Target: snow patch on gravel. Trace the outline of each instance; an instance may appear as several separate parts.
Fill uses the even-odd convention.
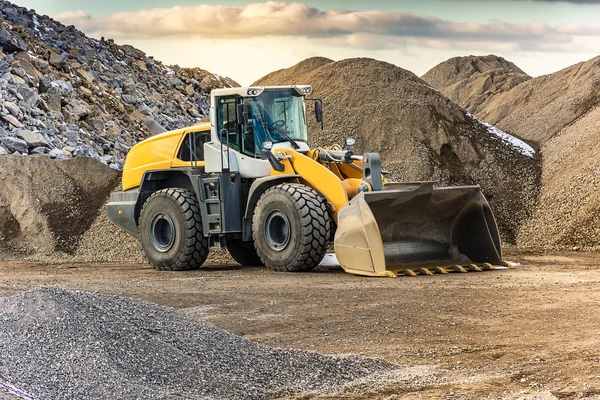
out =
[[[524,155],[531,157],[535,156],[535,150],[525,142],[509,134],[486,122],[469,113],[466,114],[476,121],[486,126],[488,132],[497,136],[501,139],[506,143],[510,145]]]

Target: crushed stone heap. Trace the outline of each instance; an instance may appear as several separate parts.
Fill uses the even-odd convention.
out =
[[[597,167],[600,163],[598,149],[600,139],[600,56],[587,61],[576,64],[555,73],[530,79],[508,90],[491,94],[479,107],[476,112],[478,116],[508,132],[537,144],[543,160],[539,199],[517,237],[518,247],[546,250],[600,249],[600,232],[597,228],[600,223],[600,172]],[[446,62],[433,69],[442,70]],[[476,79],[479,74],[473,73],[472,79]],[[429,82],[436,86],[429,76]]]
[[[313,145],[342,144],[345,137],[353,137],[357,140],[356,152],[380,152],[385,169],[392,171],[392,178],[399,181],[432,180],[444,185],[465,185],[480,184],[493,209],[504,241],[513,243],[522,222],[526,220],[537,198],[540,175],[540,160],[535,150],[525,143],[474,117],[411,72],[387,63],[371,59],[350,59],[337,62],[323,58],[311,58],[290,68],[274,72],[257,81],[257,85],[312,84],[314,89],[312,97],[323,98],[325,114],[325,130],[321,131],[319,125],[314,121],[312,109],[309,104],[309,131]]]
[[[29,398],[52,399],[258,399],[276,398],[302,393],[331,393],[349,383],[373,374],[392,371],[396,366],[383,360],[348,356],[326,356],[312,352],[278,349],[257,344],[175,310],[133,299],[80,292],[56,287],[34,289],[11,297],[0,297],[0,388],[25,393]]]
[[[33,156],[27,157],[7,155],[0,158],[0,253],[8,252],[22,256],[35,253],[72,252],[77,248],[82,234],[87,231],[95,219],[100,208],[119,179],[118,172],[91,158],[81,157],[65,160],[53,160],[44,156]]]
[[[480,108],[488,98],[507,91],[518,85],[532,78],[524,72],[513,63],[495,55],[480,56],[454,57],[436,66],[421,77],[424,80],[466,110],[476,115],[480,115]]]
[[[173,129],[191,125],[207,114],[210,106],[209,92],[214,88],[238,86],[233,80],[221,77],[198,68],[169,67],[129,45],[118,45],[111,40],[89,38],[72,26],[68,27],[52,19],[6,1],[0,0],[0,154],[46,154],[53,158],[62,159],[79,156],[92,157],[114,168],[122,168],[124,157],[130,147],[150,134],[145,123],[154,121],[168,129]]]

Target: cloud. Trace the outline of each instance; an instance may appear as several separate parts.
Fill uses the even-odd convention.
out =
[[[563,3],[585,4],[600,4],[600,0],[527,0],[529,1],[542,2]]]
[[[438,18],[399,12],[331,10],[324,11],[301,3],[288,3],[269,1],[240,7],[205,5],[152,9],[129,12],[116,13],[100,17],[93,17],[82,11],[63,13],[53,17],[59,21],[73,25],[94,36],[134,39],[178,38],[231,39],[270,37],[303,37],[329,44],[369,49],[399,48],[414,43],[419,43],[423,46],[437,48],[448,46],[455,48],[479,48],[487,50],[506,49],[541,49],[551,44],[565,46],[581,31],[591,32],[597,29],[572,25],[556,28],[540,23],[528,23],[516,24],[501,22],[487,23],[455,22]]]

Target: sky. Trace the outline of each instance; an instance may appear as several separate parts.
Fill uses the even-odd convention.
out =
[[[34,9],[41,14],[46,14],[68,25],[73,25],[90,36],[112,38],[119,44],[130,44],[166,63],[189,67],[199,67],[248,85],[268,73],[278,69],[290,67],[308,57],[322,56],[337,60],[355,57],[369,57],[389,62],[411,71],[420,76],[439,63],[456,56],[496,54],[513,62],[528,74],[535,76],[551,73],[600,54],[600,0],[307,0],[303,1],[183,0],[13,0],[16,4]]]

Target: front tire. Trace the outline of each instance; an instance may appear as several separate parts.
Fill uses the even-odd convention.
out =
[[[200,210],[195,195],[189,190],[173,188],[156,191],[146,200],[141,211],[138,228],[140,240],[147,260],[155,269],[175,271],[194,270],[200,268],[207,258],[209,251],[207,238],[203,236]]]
[[[331,229],[329,216],[325,204],[325,200],[319,193],[307,186],[299,184],[286,183],[269,188],[258,201],[253,218],[253,240],[258,255],[264,264],[271,270],[287,272],[309,271],[316,268],[326,253]]]

